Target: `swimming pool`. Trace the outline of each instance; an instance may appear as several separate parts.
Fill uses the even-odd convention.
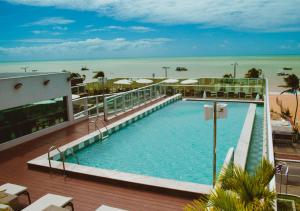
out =
[[[130,173],[174,180],[211,185],[212,183],[212,155],[213,121],[204,121],[204,111],[203,106],[212,102],[194,101],[177,101],[152,113],[148,116],[130,124],[116,132],[111,134],[108,138],[78,150],[76,153],[81,165]],[[249,106],[249,103],[232,103],[228,103],[228,118],[218,120],[217,151],[217,169],[219,173],[229,148],[237,145]],[[66,162],[74,163],[77,161],[71,156],[67,156]]]

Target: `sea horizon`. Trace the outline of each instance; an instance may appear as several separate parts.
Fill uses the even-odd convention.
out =
[[[103,71],[108,78],[147,78],[158,77],[165,77],[165,73],[162,67],[169,66],[168,75],[169,78],[189,78],[212,77],[223,77],[224,74],[233,74],[233,68],[232,64],[238,62],[237,71],[237,77],[244,77],[245,73],[251,68],[258,68],[262,69],[264,76],[269,79],[270,92],[278,92],[282,91],[283,77],[277,76],[277,72],[281,72],[283,67],[290,67],[293,69],[288,74],[300,75],[300,55],[270,55],[244,56],[240,56],[226,56],[170,57],[157,57],[119,58],[83,59],[61,60],[27,61],[4,62],[0,62],[0,72],[20,72],[22,67],[28,67],[28,72],[35,70],[42,72],[61,72],[65,70],[86,75],[86,82],[96,81],[93,79],[94,71]],[[185,67],[189,70],[185,72],[179,72],[175,71],[176,67]],[[90,71],[81,71],[81,67],[87,67]]]
[[[131,57],[112,57],[92,58],[82,58],[52,59],[45,59],[37,60],[39,59],[27,60],[13,60],[1,61],[0,59],[0,64],[3,63],[14,63],[33,62],[45,62],[66,61],[84,61],[105,60],[126,60],[147,59],[161,59],[190,58],[235,58],[233,57],[241,58],[245,58],[250,57],[248,58],[257,57],[300,57],[300,54],[256,54],[250,55],[252,54],[248,54],[244,55],[209,55],[189,56],[151,56]]]

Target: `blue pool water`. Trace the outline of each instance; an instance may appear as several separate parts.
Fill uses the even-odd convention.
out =
[[[262,158],[263,150],[263,132],[262,127],[263,129],[264,115],[264,107],[262,106],[257,106],[256,108],[256,112],[255,116],[254,125],[252,132],[251,140],[250,142],[249,149],[246,166],[246,170],[251,173],[254,173],[256,167],[260,162]]]
[[[212,165],[213,121],[204,121],[204,111],[203,106],[211,102],[187,101],[178,101],[167,106],[155,112],[144,118],[133,123],[113,134],[103,141],[96,143],[76,152],[81,165],[89,166],[131,173],[190,182],[205,184],[212,184]],[[249,104],[243,103],[228,103],[228,118],[224,119],[218,120],[217,149],[217,169],[220,170],[229,148],[233,146],[236,147],[244,122],[249,106]],[[67,157],[67,162],[75,163],[74,157]]]

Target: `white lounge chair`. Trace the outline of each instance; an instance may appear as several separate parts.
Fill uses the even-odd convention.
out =
[[[27,196],[29,204],[31,204],[31,201],[30,196],[27,190],[27,187],[22,186],[14,184],[8,183],[4,184],[0,186],[0,191],[4,191],[6,193],[17,196],[23,195],[23,194]]]
[[[122,209],[112,207],[105,205],[101,205],[100,207],[95,210],[98,211],[127,211]]]
[[[41,211],[46,209],[52,205],[59,207],[63,207],[70,206],[72,210],[73,211],[74,209],[73,204],[72,202],[73,198],[54,194],[47,194],[34,202],[30,205],[23,209],[23,211]]]

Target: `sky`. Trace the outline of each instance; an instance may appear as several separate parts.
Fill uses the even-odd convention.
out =
[[[300,0],[189,0],[0,0],[0,61],[49,60],[80,59],[119,58],[144,57],[218,56],[275,55],[300,55]]]

